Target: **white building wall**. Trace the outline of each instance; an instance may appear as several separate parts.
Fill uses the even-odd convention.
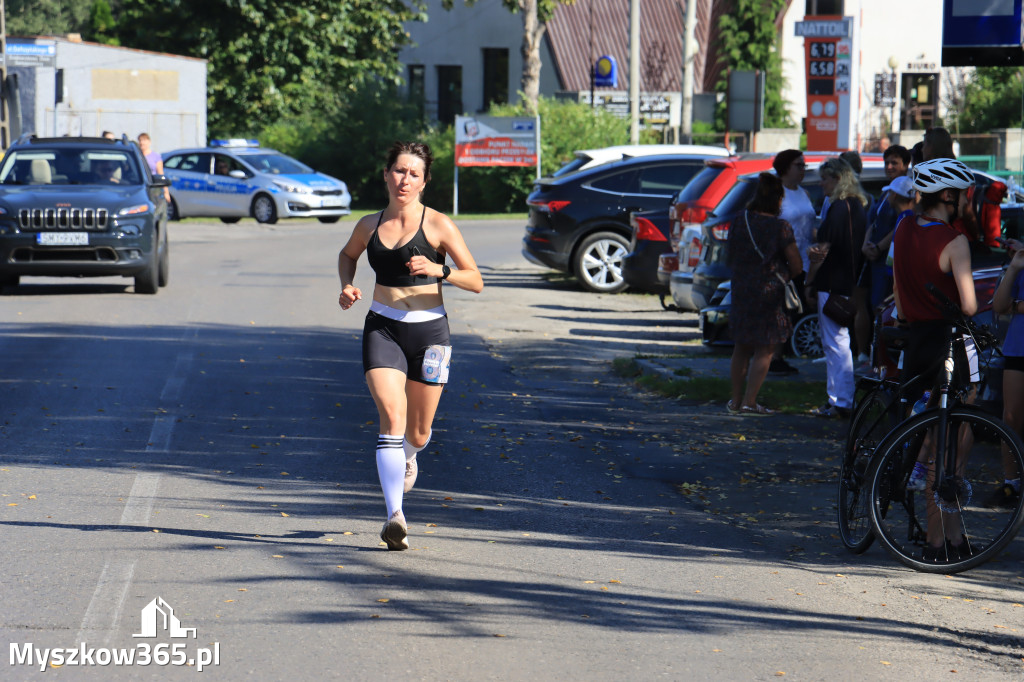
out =
[[[935,0],[846,0],[845,16],[853,16],[860,52],[858,57],[859,71],[856,115],[852,117],[852,138],[866,140],[878,129],[883,112],[887,117],[890,111],[873,106],[874,92],[874,77],[876,73],[890,73],[889,59],[894,56],[899,64],[896,70],[897,84],[896,130],[899,130],[902,75],[906,73],[934,71],[945,73],[941,66],[942,22],[942,3]],[[797,122],[806,117],[806,87],[803,38],[795,36],[795,23],[804,20],[805,3],[795,0],[785,18],[782,31],[781,54],[783,61],[783,75],[787,84],[784,95]],[[945,115],[946,80],[943,75],[940,79],[939,102],[939,116]],[[927,64],[935,64],[934,69],[927,68]]]
[[[56,67],[34,67],[29,74],[20,68],[22,81],[27,75],[34,83],[24,91],[31,96],[22,98],[22,109],[32,108],[31,129],[23,130],[42,136],[98,136],[105,130],[135,138],[142,132],[149,132],[155,150],[162,152],[181,147],[206,146],[207,60],[153,52],[56,39]],[[64,71],[64,100],[55,106],[56,68]]]
[[[506,48],[509,52],[509,102],[517,102],[522,72],[521,50],[523,31],[522,17],[505,9],[500,0],[481,0],[470,6],[458,0],[450,11],[443,8],[440,0],[427,0],[428,22],[408,22],[405,27],[415,45],[401,49],[399,60],[407,66],[421,64],[425,66],[424,89],[428,116],[436,116],[438,85],[436,65],[462,65],[462,99],[465,115],[484,111],[483,90],[483,48]],[[541,51],[542,63],[540,93],[549,97],[559,90],[558,80],[546,40]]]

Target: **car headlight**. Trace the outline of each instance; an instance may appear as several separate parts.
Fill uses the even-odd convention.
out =
[[[118,211],[117,215],[122,216],[142,214],[148,212],[150,208],[149,204],[142,204],[123,208]]]
[[[314,191],[309,187],[304,185],[296,184],[283,180],[278,180],[274,179],[273,183],[285,191],[291,193],[306,194],[310,194]]]

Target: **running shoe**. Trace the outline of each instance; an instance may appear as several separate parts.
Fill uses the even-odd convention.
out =
[[[389,550],[396,551],[407,550],[409,546],[407,539],[407,525],[402,511],[398,510],[392,514],[390,518],[383,526],[380,536],[382,540],[386,543]]]
[[[1012,485],[1005,483],[996,488],[985,500],[982,505],[986,508],[1012,509],[1016,507],[1020,499],[1020,492],[1015,489]]]
[[[404,492],[407,493],[413,488],[418,475],[418,466],[415,455],[410,459],[406,459],[406,466],[404,482]]]

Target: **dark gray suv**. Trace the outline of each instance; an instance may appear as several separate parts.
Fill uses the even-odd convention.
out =
[[[152,175],[137,145],[126,138],[112,140],[101,138],[40,138],[25,135],[7,150],[0,164],[0,287],[15,287],[23,276],[115,276],[134,277],[136,293],[153,294],[168,283],[169,257],[167,230],[167,207],[163,189],[171,184],[163,175]]]

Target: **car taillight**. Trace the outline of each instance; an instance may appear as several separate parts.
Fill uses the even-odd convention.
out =
[[[707,217],[707,211],[705,208],[697,207],[688,207],[681,213],[680,217],[683,222],[692,223],[701,223],[705,221]]]
[[[554,200],[550,201],[536,200],[527,201],[527,204],[537,209],[538,211],[548,213],[554,213],[569,205],[571,202],[567,200]]]
[[[677,254],[673,253],[667,253],[659,255],[659,271],[664,272],[674,272],[679,270],[679,259]]]
[[[693,269],[698,265],[702,251],[703,245],[700,239],[695,236],[691,241],[689,248],[688,258],[687,260],[689,268]]]
[[[633,220],[635,227],[636,240],[661,241],[667,241],[667,239],[655,225],[648,219],[634,216]]]
[[[677,218],[677,214],[676,207],[675,205],[671,205],[669,209],[669,220],[674,222]]]
[[[724,222],[712,227],[711,231],[713,238],[722,241],[727,241],[731,224],[730,222]]]

